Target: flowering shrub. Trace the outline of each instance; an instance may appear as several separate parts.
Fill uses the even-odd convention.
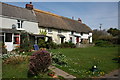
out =
[[[28,77],[31,77],[39,75],[37,74],[40,73],[47,71],[47,70],[51,63],[51,57],[49,52],[45,50],[40,50],[38,51],[33,53],[30,57],[30,61],[28,73]]]
[[[54,54],[56,53],[52,53],[52,60],[54,64],[55,66],[55,64],[62,65],[66,65],[67,64],[66,60],[67,61],[65,57],[66,57],[66,56],[60,53]]]

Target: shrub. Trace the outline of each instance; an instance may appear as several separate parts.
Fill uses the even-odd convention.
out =
[[[17,64],[27,61],[28,61],[29,57],[28,56],[16,55],[18,56],[13,55],[15,56],[12,55],[10,56],[9,56],[5,58],[4,59],[3,63],[6,64],[15,64],[13,65]]]
[[[55,43],[51,41],[51,42],[46,43],[46,48],[49,49],[54,49],[58,48],[58,45]]]
[[[99,40],[110,41],[111,42],[113,38],[113,36],[109,35],[103,35],[99,36],[98,40],[99,38]]]
[[[67,61],[65,57],[66,57],[66,56],[60,53],[54,54],[56,53],[52,53],[52,60],[54,64],[55,66],[55,64],[62,65],[66,65],[67,64],[66,60]]]
[[[102,40],[99,40],[95,42],[95,46],[104,47],[108,47],[113,46],[111,42]]]
[[[7,54],[7,49],[4,47],[2,47],[2,54]]]
[[[33,53],[30,57],[30,61],[28,73],[28,77],[31,77],[39,75],[38,74],[43,72],[43,73],[47,70],[51,63],[51,57],[49,52],[45,50],[40,50],[38,51]]]
[[[46,48],[46,45],[45,40],[40,38],[38,42],[39,49],[40,48]]]
[[[75,48],[75,45],[73,43],[69,42],[67,42],[60,44],[59,47],[62,48]]]
[[[21,43],[20,41],[21,45],[20,43],[20,49],[26,52],[27,52],[33,48],[33,46],[29,38],[29,33],[25,32],[21,32]]]
[[[5,47],[4,43],[0,43],[3,45],[1,45],[2,49],[2,54],[7,54],[7,49]]]

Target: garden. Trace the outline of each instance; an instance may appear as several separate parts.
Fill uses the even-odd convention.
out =
[[[55,72],[47,68],[51,65],[56,67],[78,78],[100,78],[98,77],[103,76],[106,74],[110,73],[110,72],[119,68],[118,66],[120,62],[120,55],[118,55],[118,49],[119,45],[117,45],[117,41],[113,42],[110,37],[104,38],[107,36],[102,37],[98,40],[95,40],[95,46],[88,47],[84,48],[76,48],[75,45],[70,42],[66,42],[60,45],[56,45],[56,44],[52,42],[48,42],[46,43],[43,39],[39,39],[39,41],[38,45],[40,49],[41,50],[35,51],[33,48],[33,42],[28,36],[30,35],[27,33],[23,33],[23,34],[21,37],[21,44],[18,48],[14,50],[11,53],[7,54],[6,55],[7,52],[5,48],[4,44],[2,44],[2,54],[3,52],[2,61],[3,62],[2,69],[2,77],[5,78],[56,78],[63,79],[63,77],[59,75],[55,76]],[[49,44],[49,48],[48,46]]]
[[[75,76],[78,78],[80,78],[97,77],[102,76],[116,69],[118,69],[118,65],[119,63],[112,59],[119,57],[118,56],[118,47],[106,47],[108,48],[100,47],[89,47],[87,48],[70,48],[56,49],[48,50],[52,55],[52,65],[53,65],[65,71],[66,72]],[[4,59],[6,59],[4,63],[3,61],[3,78],[28,78],[29,63],[29,56],[24,55],[25,53],[23,55],[18,56],[10,55],[6,55],[8,56],[12,56],[9,58],[4,57]],[[48,72],[49,73],[53,72],[49,70],[43,73],[42,71],[42,74],[38,74],[37,76],[34,76],[34,78],[53,78],[50,76],[48,76]],[[97,67],[97,69],[93,74],[93,71],[91,71],[93,65]],[[32,55],[33,52],[28,52],[30,53],[26,53],[27,54]]]

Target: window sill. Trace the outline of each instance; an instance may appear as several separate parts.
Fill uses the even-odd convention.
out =
[[[17,28],[17,30],[26,30],[22,28],[21,28]]]

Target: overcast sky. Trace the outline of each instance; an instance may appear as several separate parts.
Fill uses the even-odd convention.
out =
[[[81,18],[83,22],[93,29],[99,29],[99,24],[102,24],[102,29],[107,29],[111,27],[116,28],[118,28],[118,2],[33,2],[34,8],[36,8],[42,10],[51,12],[59,15],[62,16],[70,18],[72,18],[73,15],[74,17],[74,19],[77,20],[77,18]],[[8,4],[17,5],[15,6],[25,7],[25,4],[29,2],[7,2]]]

